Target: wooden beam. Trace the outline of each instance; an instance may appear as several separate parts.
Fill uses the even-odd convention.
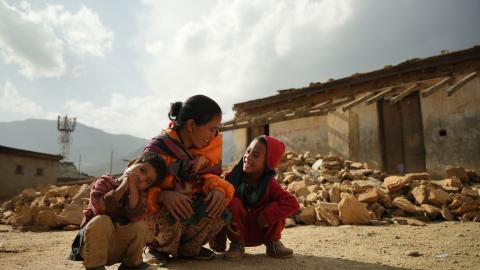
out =
[[[473,79],[478,75],[478,71],[476,71],[469,74],[459,81],[450,87],[447,91],[448,96],[451,96],[456,92],[463,86]]]
[[[354,106],[361,103],[362,102],[372,97],[378,93],[378,90],[375,90],[375,91],[368,93],[367,94],[360,97],[356,99],[342,107],[342,111],[344,112]]]
[[[386,94],[387,94],[395,89],[397,87],[389,87],[379,93],[368,99],[367,99],[365,103],[368,105],[374,102],[375,102],[380,99]]]
[[[310,109],[315,110],[315,109],[319,109],[324,106],[332,102],[332,99],[329,99],[316,105],[310,108]]]
[[[450,76],[448,77],[443,79],[439,82],[428,88],[422,91],[422,96],[423,98],[427,97],[444,86],[448,84],[452,81],[453,78]]]
[[[396,96],[394,97],[390,100],[390,104],[394,104],[396,103],[408,95],[415,90],[418,89],[417,86],[418,84],[416,83],[406,89]]]

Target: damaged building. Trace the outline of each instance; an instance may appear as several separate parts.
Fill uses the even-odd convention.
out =
[[[392,174],[427,171],[433,176],[442,176],[446,166],[459,166],[478,171],[480,170],[480,46],[456,52],[443,52],[439,55],[422,59],[412,59],[396,65],[365,73],[356,73],[349,77],[322,83],[312,83],[304,88],[279,90],[277,95],[240,103],[234,105],[235,116],[233,120],[222,123],[222,131],[233,131],[235,147],[235,158],[239,158],[253,137],[263,134],[268,134],[282,139],[290,150],[301,152],[307,150],[315,154],[340,156],[346,159],[366,162],[375,169],[380,169]]]

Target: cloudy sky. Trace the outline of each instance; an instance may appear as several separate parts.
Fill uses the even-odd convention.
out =
[[[116,134],[129,134],[148,139],[157,134],[167,123],[167,114],[170,103],[198,93],[209,95],[219,103],[224,111],[224,120],[233,119],[232,104],[273,95],[277,90],[302,87],[310,83],[348,76],[356,72],[366,72],[416,57],[421,58],[439,54],[442,49],[453,51],[480,45],[480,1],[474,0],[375,0],[231,0],[173,1],[155,0],[133,1],[122,0],[86,1],[22,1],[0,0],[0,122],[31,118],[56,119],[57,115],[73,115],[82,123]]]

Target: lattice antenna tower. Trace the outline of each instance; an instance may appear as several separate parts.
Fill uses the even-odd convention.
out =
[[[70,117],[66,116],[58,116],[57,125],[57,129],[60,133],[59,140],[60,150],[64,160],[67,160],[68,158],[70,148],[70,144],[72,143],[71,133],[74,131],[76,123],[76,118],[74,117]]]

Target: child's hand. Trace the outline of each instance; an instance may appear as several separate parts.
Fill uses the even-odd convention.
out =
[[[138,186],[140,180],[138,175],[131,173],[125,173],[124,176],[124,181],[127,181],[128,190],[132,190],[132,189],[136,190]]]

